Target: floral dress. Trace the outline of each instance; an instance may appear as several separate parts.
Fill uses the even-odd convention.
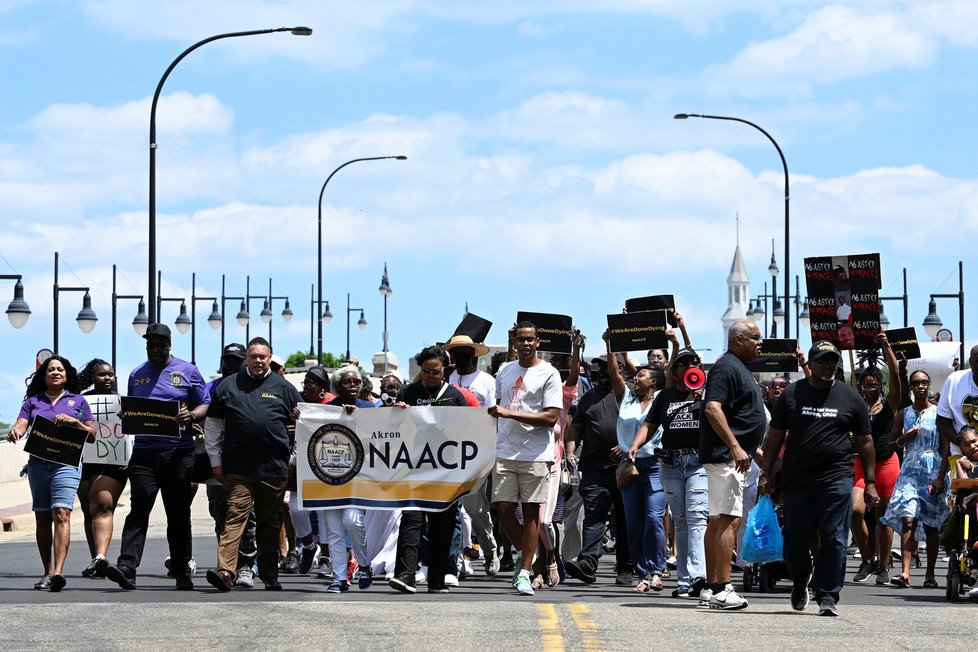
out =
[[[918,435],[907,442],[903,463],[886,512],[881,521],[898,532],[902,531],[902,518],[917,518],[919,524],[939,528],[948,514],[947,499],[947,482],[943,493],[931,496],[927,488],[936,479],[941,461],[939,449],[940,437],[936,425],[936,407],[932,406],[919,413],[911,406],[903,410],[903,433],[915,426],[919,426]]]

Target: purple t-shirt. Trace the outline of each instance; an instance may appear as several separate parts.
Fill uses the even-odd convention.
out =
[[[26,399],[22,405],[18,418],[22,418],[30,422],[34,416],[38,415],[53,421],[56,415],[63,414],[73,417],[84,423],[95,420],[87,401],[83,396],[66,391],[56,405],[52,406],[49,398],[44,394]]]
[[[128,395],[170,401],[179,401],[182,409],[192,410],[200,405],[209,403],[210,399],[203,377],[195,366],[173,356],[163,369],[157,368],[147,361],[131,372],[128,384]],[[189,450],[194,448],[193,429],[189,426],[183,426],[181,430],[181,439],[174,440],[163,437],[136,437],[132,450],[166,450],[170,449]]]

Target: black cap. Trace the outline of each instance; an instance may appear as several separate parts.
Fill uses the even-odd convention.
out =
[[[308,369],[305,377],[311,380],[321,387],[328,389],[330,385],[330,380],[325,368],[322,366],[315,366]]]
[[[148,326],[146,332],[143,336],[144,339],[148,339],[151,337],[162,337],[171,342],[171,331],[167,325],[160,323],[155,323]]]
[[[688,347],[681,349],[677,352],[674,364],[679,364],[684,358],[688,358],[692,357],[699,361],[701,359],[698,353],[692,348]]]
[[[226,357],[230,356],[242,359],[246,359],[246,352],[244,346],[238,343],[230,343],[223,348],[222,357]]]
[[[808,357],[809,361],[814,361],[826,355],[832,355],[841,360],[841,353],[833,342],[826,340],[820,340],[813,344],[809,351]]]

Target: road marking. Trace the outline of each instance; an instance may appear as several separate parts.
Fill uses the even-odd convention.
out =
[[[596,622],[590,616],[587,606],[581,603],[572,603],[568,606],[578,629],[581,633],[585,649],[592,652],[603,652],[604,648],[598,635],[598,627]]]
[[[545,604],[536,604],[538,615],[538,622],[541,632],[542,649],[546,652],[563,652],[565,648],[563,637],[560,631],[560,625],[555,606],[546,602]]]

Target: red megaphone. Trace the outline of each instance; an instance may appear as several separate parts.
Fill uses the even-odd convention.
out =
[[[686,386],[693,391],[701,389],[705,385],[706,379],[706,374],[701,368],[695,367],[691,367],[685,373],[683,379]]]

